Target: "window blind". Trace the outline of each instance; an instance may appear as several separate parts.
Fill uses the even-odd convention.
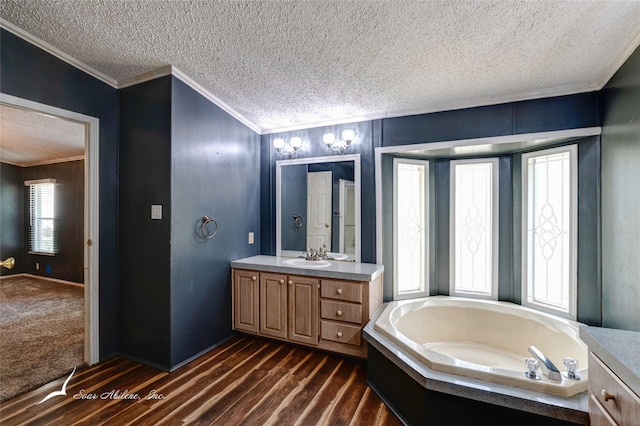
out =
[[[58,221],[56,216],[55,205],[56,179],[41,179],[35,180],[25,181],[25,185],[29,188],[28,200],[29,218],[28,216],[29,240],[29,251],[35,253],[54,254],[58,252],[59,242]]]

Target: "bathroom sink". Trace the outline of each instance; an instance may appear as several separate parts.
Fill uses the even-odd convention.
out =
[[[331,265],[328,261],[322,260],[315,261],[311,260],[301,259],[287,259],[282,261],[282,263],[289,266],[304,268],[322,268],[327,267]]]

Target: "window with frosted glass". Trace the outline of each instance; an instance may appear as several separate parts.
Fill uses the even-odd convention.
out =
[[[397,159],[394,159],[394,246],[394,298],[413,297],[426,294],[428,287],[427,279],[428,273],[428,255],[427,251],[428,227],[427,209],[428,191],[428,162]]]
[[[576,152],[575,145],[523,155],[523,290],[525,303],[561,312],[575,318],[575,274],[576,180]]]
[[[484,159],[482,160],[461,160],[451,161],[451,196],[450,251],[451,295],[459,295],[497,298],[497,281],[495,277],[497,270],[497,204],[498,198],[497,183],[497,159]]]

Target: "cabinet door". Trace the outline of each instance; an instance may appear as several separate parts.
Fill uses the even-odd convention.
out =
[[[233,321],[234,329],[258,333],[259,315],[259,307],[258,302],[259,286],[258,273],[254,271],[234,270],[233,281]]]
[[[289,340],[313,345],[317,345],[319,340],[318,325],[319,319],[318,315],[319,295],[319,280],[313,278],[292,276],[288,278],[288,283],[289,302],[288,306],[289,316],[289,331],[288,336]]]
[[[287,292],[286,275],[263,273],[260,276],[260,333],[264,335],[282,338],[287,338]]]

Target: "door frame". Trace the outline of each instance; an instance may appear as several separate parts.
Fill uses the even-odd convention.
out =
[[[10,106],[28,110],[80,123],[85,126],[85,158],[84,177],[85,181],[84,208],[84,239],[85,245],[83,265],[84,273],[84,305],[85,309],[84,342],[84,360],[90,365],[98,363],[99,359],[99,118],[85,115],[6,94],[0,93],[0,103]]]

